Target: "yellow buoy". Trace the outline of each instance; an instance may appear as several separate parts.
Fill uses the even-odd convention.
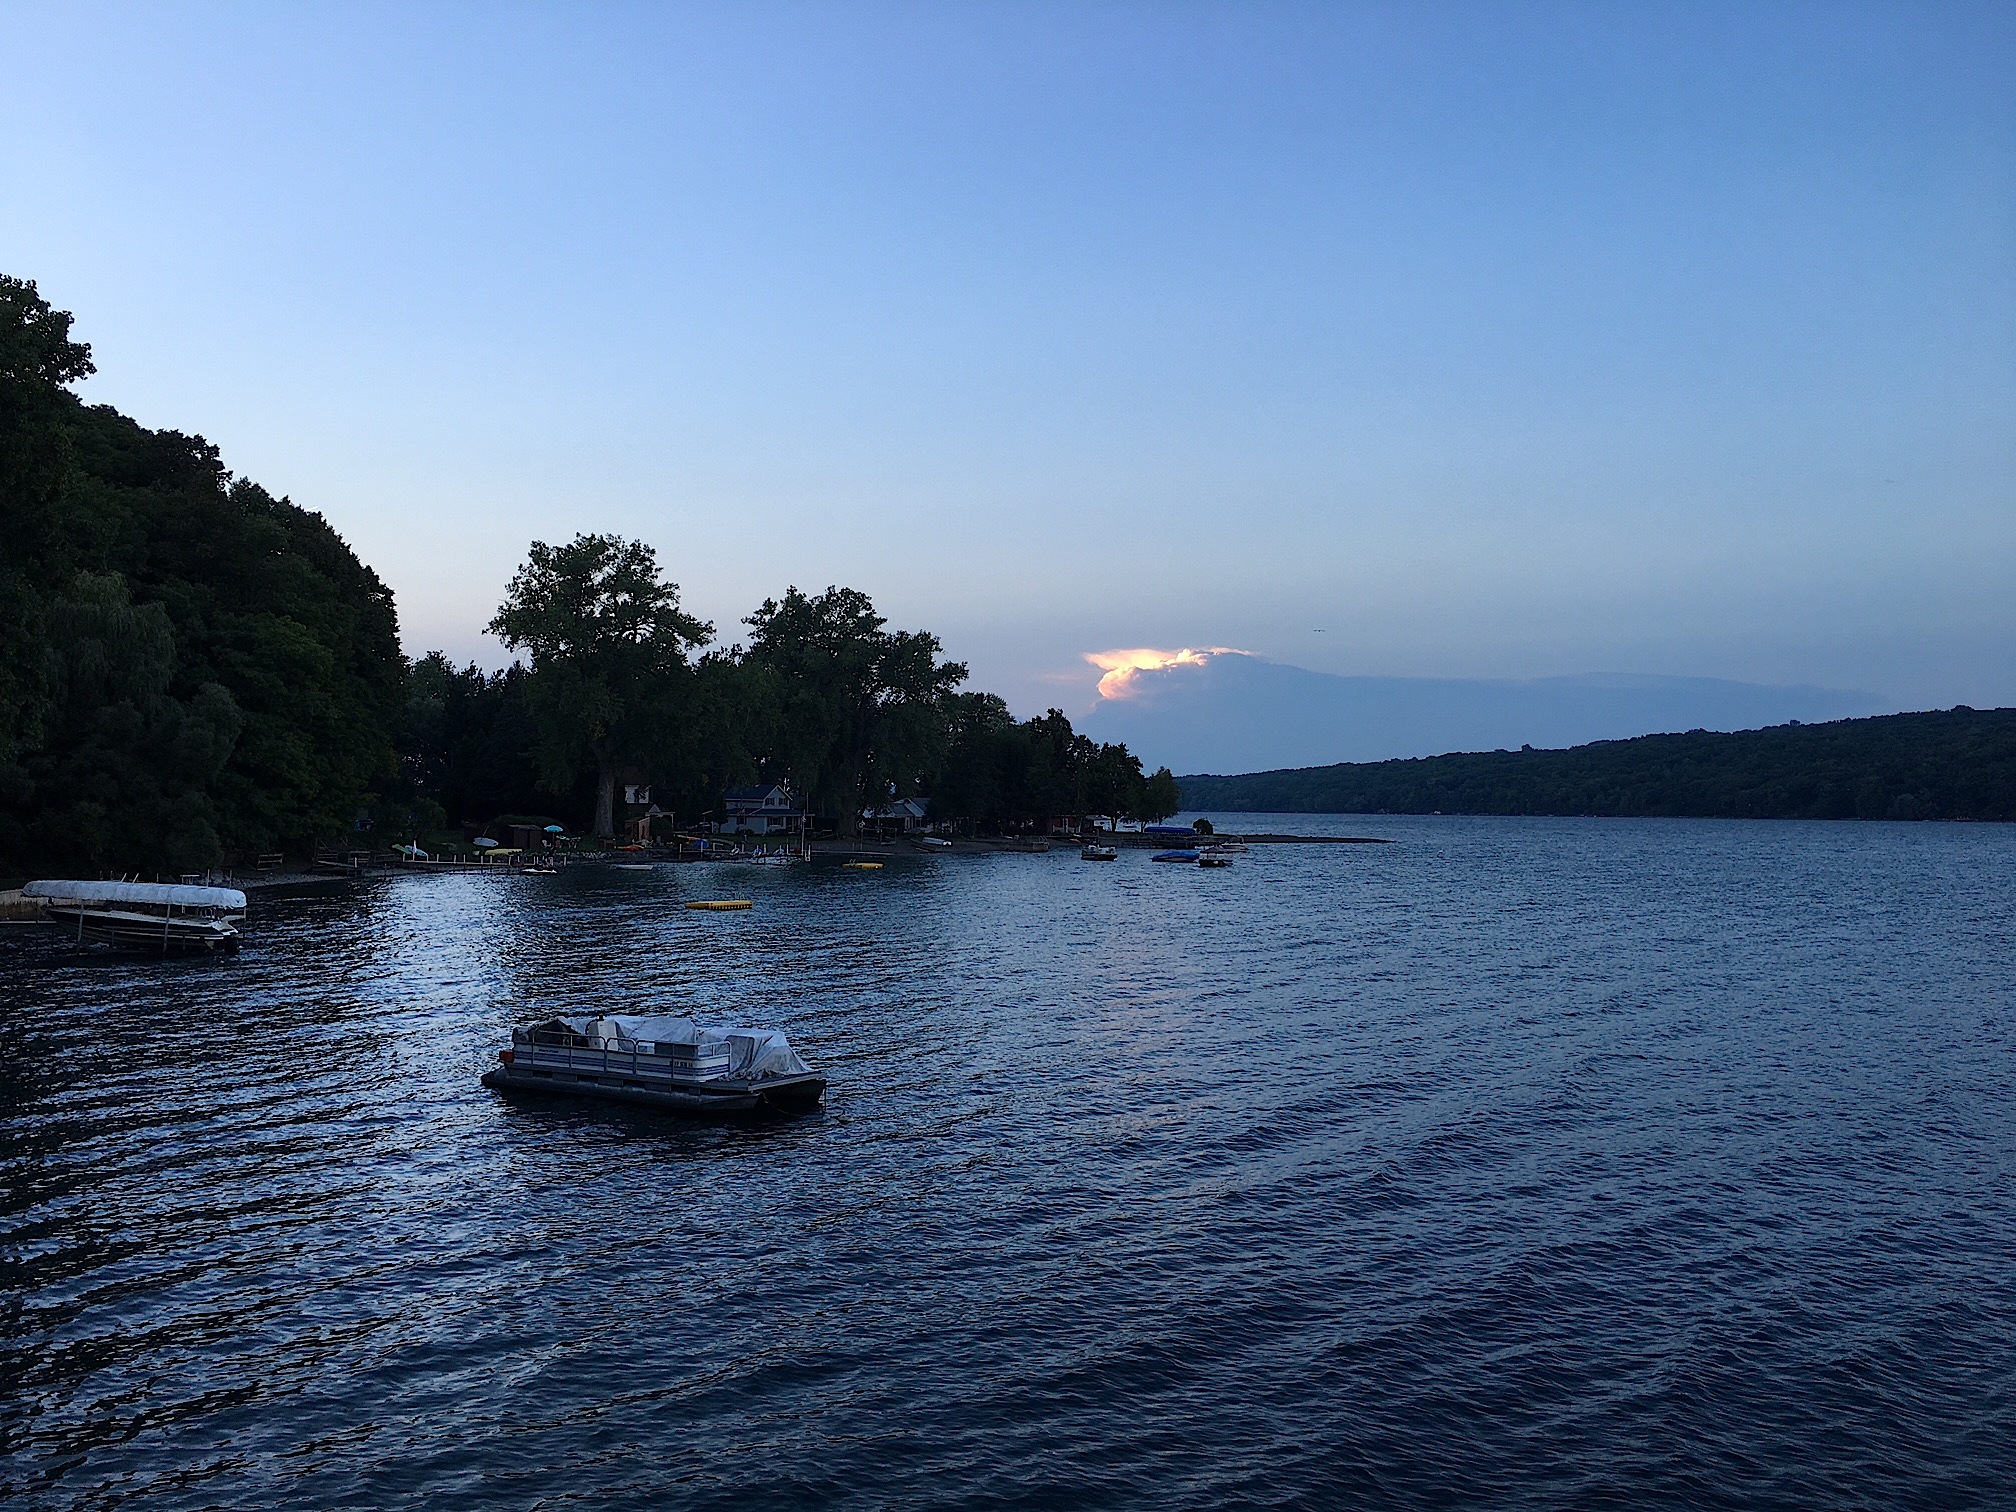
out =
[[[744,899],[728,899],[726,900],[698,900],[685,902],[684,907],[689,910],[704,911],[729,911],[750,909],[753,905],[752,900]]]
[[[883,863],[878,861],[850,861],[843,863],[843,869],[866,870],[875,870],[882,869]]]

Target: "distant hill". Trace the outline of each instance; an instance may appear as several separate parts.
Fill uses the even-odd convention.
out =
[[[1123,742],[1178,771],[1231,773],[1345,761],[1363,762],[1530,745],[1551,749],[1662,732],[1753,729],[1795,721],[1817,722],[1896,712],[1898,704],[1875,693],[1807,686],[1772,686],[1719,679],[1632,675],[1589,675],[1518,680],[1335,676],[1234,652],[1217,652],[1193,662],[1132,674],[1123,697],[1104,697],[1081,724],[1097,740]]]
[[[1563,750],[1500,751],[1223,776],[1179,777],[1184,809],[1241,812],[1442,813],[1470,814],[2016,820],[2016,709],[1980,711],[1963,708],[1807,725],[1794,724],[1730,734],[1700,731],[1594,743]]]

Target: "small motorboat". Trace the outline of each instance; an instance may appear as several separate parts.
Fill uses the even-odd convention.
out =
[[[1197,863],[1200,859],[1200,852],[1194,849],[1173,849],[1152,855],[1151,860],[1155,862],[1178,863]]]
[[[1197,854],[1197,863],[1200,867],[1213,868],[1223,868],[1231,866],[1232,862],[1231,856],[1215,849],[1208,849]]]
[[[1116,861],[1119,854],[1117,847],[1095,843],[1087,843],[1080,850],[1081,859],[1088,861]]]
[[[202,886],[98,881],[42,880],[29,882],[22,890],[22,900],[39,902],[44,921],[75,930],[77,941],[159,953],[210,953],[235,951],[242,942],[238,925],[244,917],[248,900],[240,889]]]
[[[828,1080],[801,1060],[781,1030],[705,1027],[684,1015],[558,1016],[512,1031],[512,1047],[499,1052],[499,1064],[482,1075],[482,1084],[496,1091],[593,1098],[692,1114],[710,1115],[808,1111],[819,1104]]]

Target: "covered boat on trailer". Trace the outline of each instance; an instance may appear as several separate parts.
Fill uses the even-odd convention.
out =
[[[209,953],[235,951],[240,943],[239,927],[246,910],[246,895],[238,889],[180,884],[68,880],[31,880],[22,890],[23,901],[38,901],[44,921],[75,930],[78,941],[162,953]]]
[[[499,1052],[499,1064],[481,1077],[485,1086],[500,1091],[597,1098],[689,1114],[736,1114],[807,1111],[819,1103],[828,1081],[800,1058],[781,1030],[703,1027],[686,1015],[557,1016],[513,1031],[511,1048]]]

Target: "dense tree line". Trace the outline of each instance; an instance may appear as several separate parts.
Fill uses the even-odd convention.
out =
[[[361,795],[394,770],[391,737],[406,681],[391,593],[319,516],[228,472],[202,437],[147,429],[107,407],[84,405],[68,386],[92,371],[89,348],[70,339],[71,317],[48,306],[31,283],[0,276],[0,870],[19,874],[36,869],[186,871],[214,864],[228,853],[272,850],[350,827]]]
[[[70,387],[93,370],[89,351],[30,283],[0,276],[0,872],[188,872],[274,850],[299,851],[367,831],[416,831],[507,814],[545,814],[608,835],[622,774],[634,767],[667,807],[692,818],[714,811],[727,784],[788,780],[832,827],[851,833],[863,811],[898,795],[931,797],[936,815],[989,827],[1038,823],[1057,814],[1169,812],[1176,794],[1166,770],[1149,779],[1123,747],[1093,747],[1057,712],[1018,725],[998,699],[959,691],[967,675],[926,631],[891,631],[865,594],[839,587],[766,601],[746,619],[744,640],[718,646],[712,628],[682,611],[649,546],[603,535],[532,547],[489,628],[522,658],[500,674],[401,654],[392,594],[321,517],[230,473],[202,437],[148,429],[107,407],[86,405]]]
[[[1186,808],[1249,812],[1426,813],[1715,817],[2016,820],[2016,710],[1957,709],[1729,733],[1694,732],[1597,743],[1568,749],[1466,754],[1223,777],[1178,778]]]
[[[967,669],[940,657],[940,642],[926,631],[892,631],[866,594],[839,586],[814,595],[793,587],[746,617],[747,644],[716,645],[714,629],[680,611],[678,586],[663,579],[650,546],[612,536],[583,535],[560,547],[534,542],[490,628],[529,659],[498,675],[452,667],[437,653],[415,663],[400,741],[409,821],[434,812],[454,822],[554,809],[600,836],[614,833],[615,792],[626,769],[648,780],[661,807],[694,819],[716,811],[724,787],[749,782],[787,782],[829,828],[851,835],[864,813],[899,797],[924,797],[934,820],[972,829],[1016,830],[1065,816],[1164,817],[1176,807],[1175,779],[1165,768],[1149,777],[1125,746],[1097,745],[1074,732],[1061,710],[1018,723],[998,696],[960,691]]]

